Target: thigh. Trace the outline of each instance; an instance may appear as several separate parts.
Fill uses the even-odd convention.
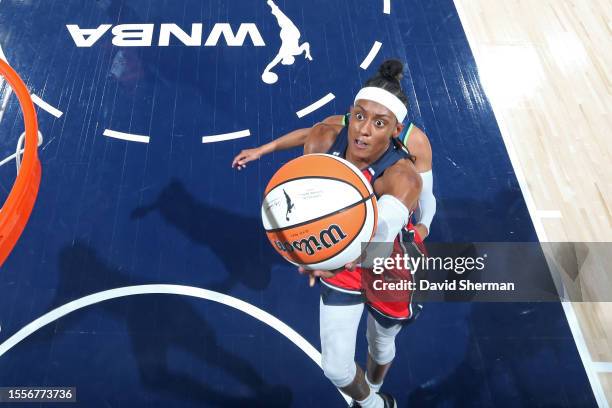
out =
[[[354,361],[355,348],[357,331],[364,307],[363,303],[352,305],[325,305],[321,299],[320,304],[320,332],[322,352],[324,356],[334,352],[346,357],[350,356],[351,361]]]

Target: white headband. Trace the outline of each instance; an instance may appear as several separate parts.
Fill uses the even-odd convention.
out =
[[[391,93],[381,88],[375,87],[365,87],[359,91],[355,98],[355,105],[358,100],[368,100],[379,103],[389,109],[397,118],[398,122],[402,123],[406,117],[407,113],[407,109],[403,102],[397,97]]]

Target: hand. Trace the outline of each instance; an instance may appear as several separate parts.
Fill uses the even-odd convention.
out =
[[[317,277],[330,278],[334,276],[337,272],[328,271],[322,270],[310,270],[306,269],[303,267],[299,267],[298,272],[303,275],[308,275],[309,279],[309,286],[312,287],[314,286]]]
[[[246,167],[246,163],[259,159],[262,155],[260,148],[253,148],[251,149],[246,149],[242,150],[239,154],[234,157],[232,164],[232,168],[236,168],[238,171]]]
[[[428,230],[426,226],[422,224],[417,224],[414,228],[418,233],[421,239],[424,240],[428,235]]]
[[[339,268],[334,270],[310,270],[300,266],[298,269],[298,272],[303,275],[309,275],[309,286],[312,287],[314,286],[317,277],[322,278],[330,278],[334,276],[338,273],[346,269],[352,271],[357,265],[361,257],[356,260],[352,262],[347,263],[343,268]]]

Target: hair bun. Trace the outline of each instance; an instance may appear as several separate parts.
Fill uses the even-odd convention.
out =
[[[396,59],[390,59],[383,62],[380,67],[378,71],[380,76],[386,79],[399,82],[403,76],[403,66],[402,62]]]

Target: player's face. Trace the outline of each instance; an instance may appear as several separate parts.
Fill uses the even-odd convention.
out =
[[[379,103],[367,100],[357,100],[351,111],[348,132],[348,146],[351,156],[365,161],[376,160],[388,147],[390,138],[398,135],[401,131],[403,125],[398,122],[394,114],[387,108]]]

